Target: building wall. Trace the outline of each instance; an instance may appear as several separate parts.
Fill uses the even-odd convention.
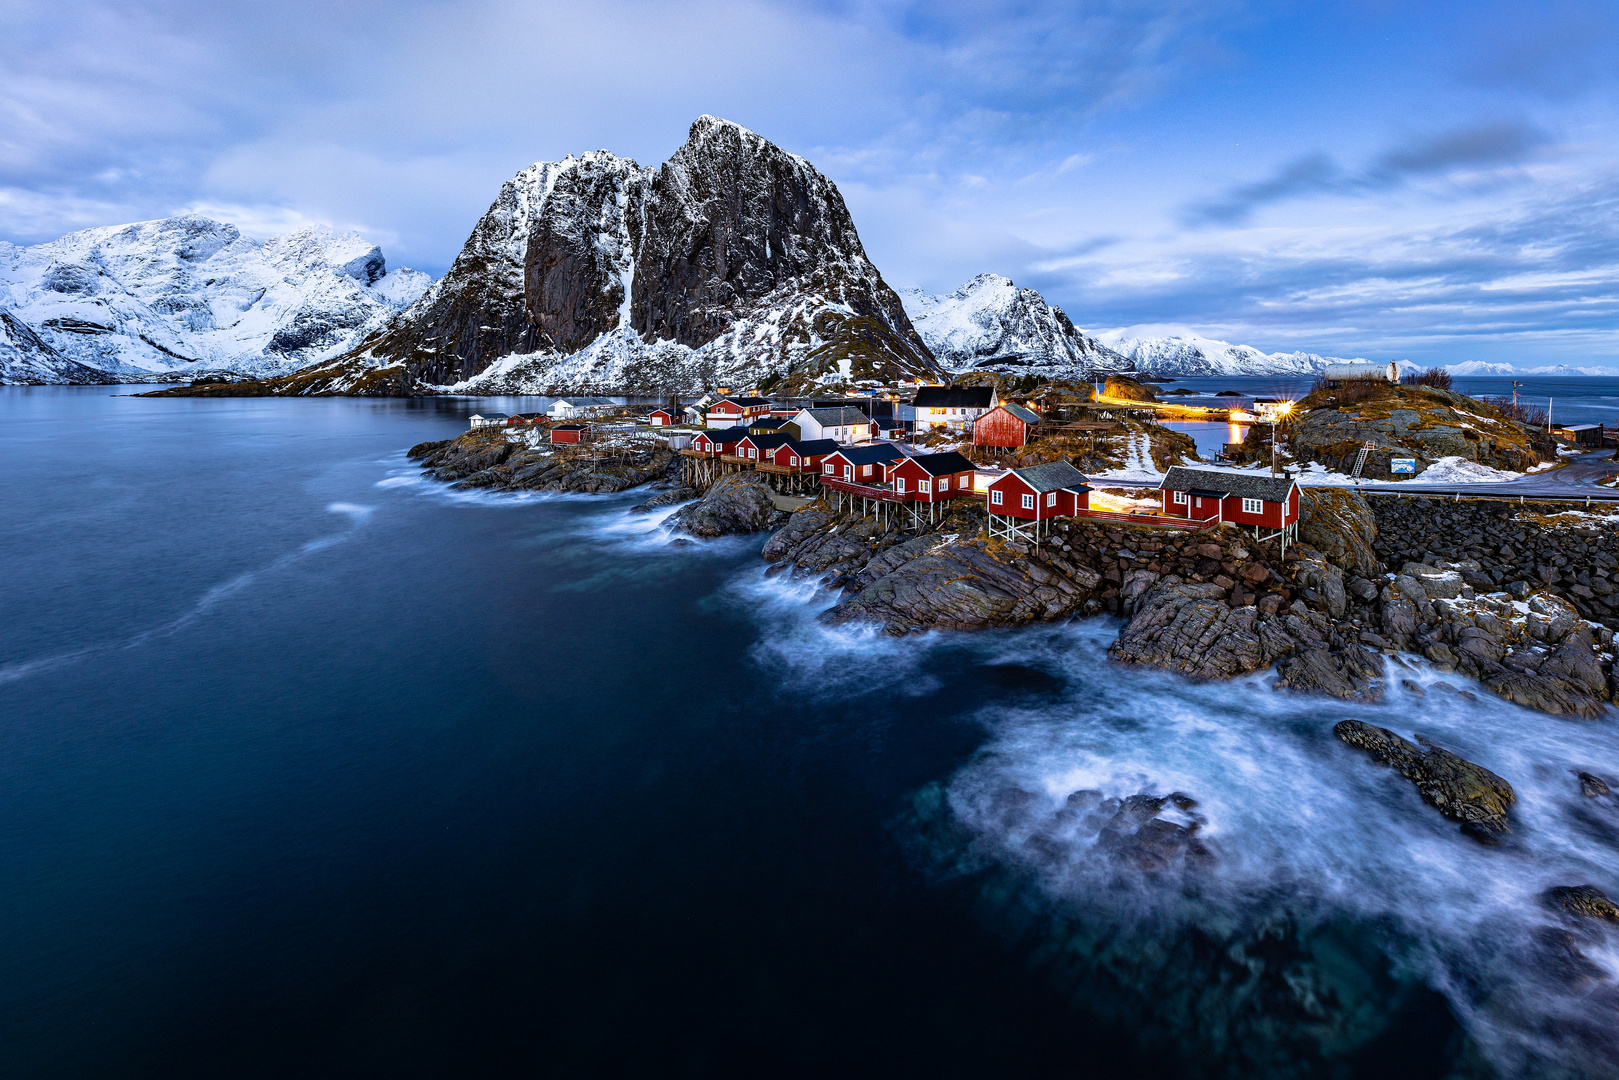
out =
[[[1028,424],[1005,409],[997,408],[989,411],[975,421],[973,428],[973,440],[975,445],[1001,447],[1020,447],[1026,444],[1028,437]]]

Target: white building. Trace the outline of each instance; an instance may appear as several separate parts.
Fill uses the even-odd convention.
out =
[[[852,406],[827,409],[802,409],[788,422],[798,427],[800,441],[813,441],[823,439],[831,439],[841,444],[869,441],[871,437],[871,419],[861,410]]]
[[[469,418],[469,424],[471,429],[493,426],[505,426],[509,419],[508,414],[498,413],[474,414]]]
[[[912,403],[915,426],[918,432],[934,426],[955,429],[966,429],[980,416],[994,408],[996,404],[993,388],[987,386],[975,387],[926,386],[918,388]]]
[[[574,397],[557,399],[546,413],[553,420],[570,420],[584,417],[605,415],[619,408],[611,399],[603,397]]]

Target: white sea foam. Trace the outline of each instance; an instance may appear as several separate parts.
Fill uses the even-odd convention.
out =
[[[1543,901],[1548,887],[1589,883],[1619,897],[1619,801],[1582,797],[1575,771],[1619,772],[1619,736],[1613,723],[1564,720],[1519,708],[1414,656],[1392,660],[1389,698],[1372,707],[1272,691],[1266,674],[1220,683],[1194,683],[1172,673],[1122,666],[1106,658],[1118,624],[1105,618],[1011,632],[924,635],[896,641],[868,628],[827,628],[815,619],[834,599],[808,582],[749,571],[734,586],[769,627],[753,657],[797,691],[839,697],[855,687],[938,688],[928,671],[947,664],[1014,665],[1032,669],[1062,687],[1039,701],[989,706],[978,715],[992,735],[975,758],[942,786],[942,808],[953,825],[946,861],[1023,880],[1052,919],[1043,947],[1063,964],[1093,963],[1112,980],[1139,978],[1143,1010],[1161,1006],[1156,980],[1176,964],[1174,946],[1191,936],[1244,956],[1244,937],[1279,916],[1306,942],[1347,921],[1387,959],[1346,978],[1319,956],[1282,973],[1307,1004],[1316,990],[1340,998],[1336,1045],[1349,1048],[1377,1036],[1393,1009],[1392,990],[1367,989],[1389,972],[1442,992],[1477,1044],[1504,1074],[1614,1076],[1619,1044],[1619,934],[1598,924],[1569,924]],[[1358,718],[1411,737],[1418,734],[1507,778],[1517,793],[1511,836],[1499,848],[1479,845],[1421,800],[1413,784],[1334,737],[1333,724]],[[1105,798],[1186,793],[1199,803],[1181,822],[1195,821],[1215,861],[1156,876],[1112,861],[1065,804],[1079,790]],[[985,896],[1025,923],[1031,909],[998,886]],[[1196,988],[1204,1011],[1223,990],[1210,981]],[[1548,945],[1547,932],[1576,935]]]

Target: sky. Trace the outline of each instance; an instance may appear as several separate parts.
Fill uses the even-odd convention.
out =
[[[196,211],[265,237],[312,221],[355,230],[381,245],[390,263],[442,274],[504,181],[527,164],[601,147],[653,166],[674,152],[699,114],[722,115],[811,160],[844,194],[869,255],[892,286],[945,292],[986,271],[1039,290],[1085,329],[1196,333],[1264,348],[1441,364],[1468,361],[1619,366],[1619,2],[1264,2],[1117,0],[1109,2],[660,0],[275,3],[7,0],[0,24],[0,239],[35,244],[73,230]]]

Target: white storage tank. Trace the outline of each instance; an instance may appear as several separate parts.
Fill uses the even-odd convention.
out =
[[[1363,380],[1399,382],[1398,365],[1392,361],[1385,364],[1375,363],[1352,363],[1328,365],[1322,373],[1324,378],[1331,382],[1338,382]]]

